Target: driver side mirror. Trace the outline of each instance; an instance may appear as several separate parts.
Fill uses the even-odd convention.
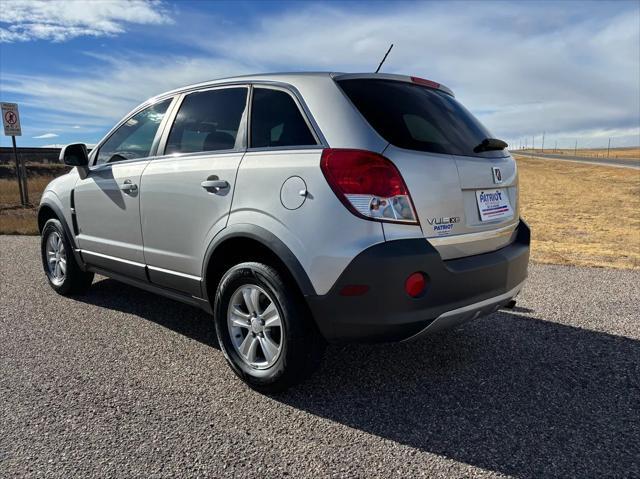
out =
[[[88,154],[86,145],[83,143],[76,143],[74,144],[70,144],[63,147],[60,153],[59,159],[64,162],[64,164],[71,166],[84,167],[88,167]]]

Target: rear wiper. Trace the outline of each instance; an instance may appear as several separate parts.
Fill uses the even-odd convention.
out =
[[[476,153],[487,151],[500,150],[507,148],[508,144],[500,139],[492,138],[486,138],[472,150]]]

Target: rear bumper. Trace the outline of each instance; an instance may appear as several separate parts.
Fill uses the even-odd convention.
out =
[[[320,296],[308,296],[307,301],[322,334],[329,340],[378,341],[398,341],[447,328],[492,312],[509,302],[520,290],[526,278],[529,257],[530,231],[526,223],[521,220],[513,243],[497,251],[458,259],[443,261],[437,251],[424,239],[395,240],[375,245],[362,252],[347,267],[328,294]],[[419,270],[429,276],[429,283],[424,294],[418,298],[412,298],[403,290],[406,277]],[[340,291],[347,285],[368,285],[370,290],[359,296],[341,296]]]

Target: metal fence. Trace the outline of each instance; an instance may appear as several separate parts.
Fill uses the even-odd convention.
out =
[[[33,163],[60,163],[59,160],[60,148],[50,148],[28,147],[17,147],[18,158],[22,161]],[[14,163],[13,151],[11,147],[0,147],[0,164],[5,165]]]

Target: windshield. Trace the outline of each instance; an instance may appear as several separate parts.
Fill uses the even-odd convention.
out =
[[[474,152],[474,148],[493,135],[463,106],[454,98],[445,92],[406,82],[378,79],[350,79],[337,81],[339,85],[373,128],[386,140],[397,147],[414,150],[446,154],[483,157],[502,157],[507,154],[506,150]]]

